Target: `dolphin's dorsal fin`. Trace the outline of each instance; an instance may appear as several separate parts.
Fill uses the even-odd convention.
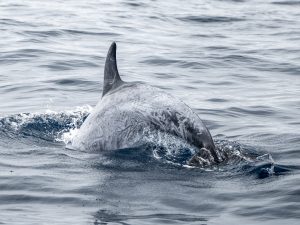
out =
[[[111,45],[107,54],[105,65],[104,74],[104,81],[103,92],[102,96],[103,96],[109,92],[109,91],[114,89],[120,86],[123,82],[120,77],[118,72],[116,56],[116,47],[117,47],[115,42],[114,41]]]

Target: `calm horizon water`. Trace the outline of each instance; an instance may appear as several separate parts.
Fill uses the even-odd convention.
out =
[[[139,224],[281,224],[299,224],[300,212],[300,0],[213,0],[163,1],[147,0],[141,1],[119,0],[114,1],[102,0],[64,0],[41,1],[1,0],[0,6],[0,224]],[[187,103],[200,117],[209,129],[218,148],[241,154],[257,156],[257,161],[238,160],[233,156],[224,164],[211,168],[194,168],[186,166],[186,153],[169,149],[158,156],[148,145],[135,149],[118,150],[108,153],[94,153],[69,149],[66,145],[102,96],[104,62],[108,48],[113,40],[118,44],[117,56],[120,75],[124,81],[141,81],[160,88]]]

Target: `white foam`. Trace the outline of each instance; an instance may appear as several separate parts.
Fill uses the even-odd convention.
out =
[[[83,122],[83,115],[90,114],[94,108],[89,105],[83,105],[85,106],[76,107],[75,110],[68,110],[64,112],[66,114],[70,116],[72,116],[72,120],[71,125],[73,128],[67,130],[63,130],[58,136],[55,140],[59,142],[63,142],[65,143],[67,147],[71,144],[78,131],[80,127],[79,128],[78,124],[83,124],[77,122]]]

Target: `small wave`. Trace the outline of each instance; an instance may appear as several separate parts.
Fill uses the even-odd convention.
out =
[[[44,31],[24,31],[23,34],[31,36],[42,37],[42,38],[51,37],[57,37],[62,35],[62,32],[58,30],[46,30]]]
[[[291,6],[300,5],[300,1],[274,1],[276,2],[272,2],[272,4],[279,5],[286,5]]]
[[[108,36],[106,37],[115,36],[120,36],[120,34],[112,32],[99,32],[83,30],[67,29],[57,29],[55,30],[40,30],[42,31],[31,30],[23,31],[22,34],[26,36],[43,37],[41,38],[54,37],[59,37],[69,35],[74,35],[72,36],[80,35],[99,36]]]
[[[77,30],[67,29],[63,29],[62,31],[68,34],[75,35],[83,35],[100,36],[120,36],[120,34],[111,32],[97,32],[91,31]]]
[[[163,221],[162,224],[206,224],[208,220],[207,218],[196,215],[179,214],[173,213],[175,214],[158,213],[154,214],[136,215],[128,215],[111,212],[107,210],[99,210],[95,215],[96,220],[95,224],[111,224],[109,223],[116,224],[129,224],[132,220],[134,224],[139,224],[141,220],[142,221]],[[157,222],[153,222],[151,223],[155,223]]]
[[[253,107],[249,107],[248,109],[236,107],[229,107],[228,110],[230,112],[234,115],[248,115],[265,116],[270,116],[276,114],[276,112],[269,107],[265,106],[251,106]]]
[[[48,196],[35,195],[25,194],[1,194],[0,197],[1,202],[5,202],[5,204],[12,204],[28,202],[42,203],[46,202],[49,204],[53,203],[51,204],[66,203],[72,203],[80,201],[77,196],[52,196],[54,195]]]
[[[75,86],[85,85],[87,86],[92,85],[95,83],[93,82],[82,79],[74,79],[62,78],[64,79],[60,79],[48,81],[49,82],[64,86],[70,86],[77,85]]]
[[[224,102],[228,102],[228,100],[227,99],[219,98],[210,98],[205,101],[220,103]]]
[[[3,18],[1,19],[0,20],[0,25],[14,26],[27,27],[35,27],[35,25],[33,25],[33,24],[21,21],[12,19]]]
[[[131,2],[124,2],[123,4],[127,6],[134,7],[147,7],[148,5],[144,3],[139,2],[135,2],[131,1],[133,2],[129,1]]]
[[[38,55],[49,55],[50,53],[50,52],[42,50],[34,49],[21,49],[17,50],[2,52],[0,58],[0,65],[5,65],[14,64],[20,62],[29,62],[29,61],[37,58],[41,56]]]
[[[54,71],[69,70],[74,70],[75,68],[84,67],[89,68],[94,67],[98,67],[98,65],[94,63],[88,61],[82,60],[57,60],[45,65],[40,65],[40,67],[47,68],[50,70]]]
[[[178,19],[182,21],[189,22],[206,23],[228,23],[235,22],[244,21],[245,19],[233,17],[219,16],[188,16],[184,17],[179,17]]]
[[[178,60],[172,60],[160,57],[153,57],[149,58],[140,62],[153,65],[160,65],[158,66],[165,65],[163,66],[175,64],[181,62]]]

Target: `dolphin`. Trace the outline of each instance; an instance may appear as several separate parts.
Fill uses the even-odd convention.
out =
[[[189,161],[189,165],[209,165],[219,162],[219,156],[210,133],[197,114],[188,106],[185,103],[160,89],[140,82],[124,82],[120,77],[117,66],[116,53],[117,43],[113,42],[110,47],[107,54],[104,71],[104,81],[102,97],[101,99],[79,129],[71,144],[73,148],[84,150],[99,151],[104,151],[129,148],[138,147],[145,141],[145,137],[158,137],[157,134],[165,134],[170,137],[174,137],[194,147],[198,151]]]

